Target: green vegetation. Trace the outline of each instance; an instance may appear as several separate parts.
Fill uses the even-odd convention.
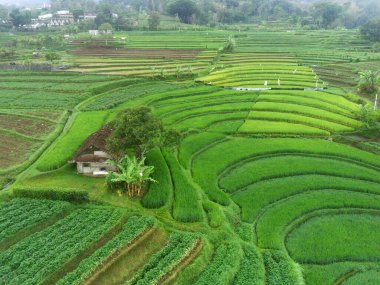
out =
[[[290,255],[295,260],[302,263],[319,263],[337,261],[355,261],[360,260],[377,261],[378,244],[376,244],[377,236],[378,232],[372,230],[378,227],[380,220],[374,211],[372,215],[370,211],[367,213],[352,213],[320,216],[311,218],[306,224],[300,225],[294,229],[287,237],[287,247]],[[318,228],[318,239],[315,232]],[[344,245],[340,242],[344,240]]]
[[[0,33],[0,78],[0,184],[8,187],[0,192],[0,283],[9,284],[245,284],[329,285],[334,284],[377,284],[380,267],[378,239],[380,202],[379,115],[374,109],[372,93],[379,87],[376,77],[380,57],[376,44],[361,36],[358,29],[332,29],[338,26],[358,26],[366,4],[309,4],[314,13],[302,12],[285,0],[249,3],[228,3],[176,1],[162,5],[161,1],[131,2],[128,15],[118,0],[111,6],[101,2],[74,13],[79,22],[62,27],[59,33],[52,31]],[[69,163],[88,137],[107,124],[113,132],[110,137],[86,150],[86,154],[104,150],[116,160],[128,155],[107,178],[79,175],[75,163]],[[51,1],[55,10],[87,5],[82,1]],[[93,22],[80,20],[85,11],[95,11],[97,15]],[[48,54],[57,54],[61,59],[52,59],[54,72],[46,61]],[[87,31],[101,27],[100,36],[89,36]],[[179,11],[178,2],[190,5],[189,11]],[[178,18],[161,14],[170,7]],[[364,84],[373,87],[371,92],[365,92]],[[209,27],[186,23],[209,23]],[[0,7],[0,29],[4,15]],[[252,17],[255,23],[244,23]]]
[[[1,222],[0,227],[2,230],[0,236],[0,241],[10,237],[19,231],[27,229],[48,218],[69,209],[70,207],[69,203],[63,202],[55,202],[48,200],[17,199],[15,199],[10,202],[1,204],[0,207]]]
[[[173,188],[171,180],[170,172],[162,153],[159,149],[154,149],[148,154],[147,159],[148,163],[152,162],[155,169],[152,177],[157,182],[153,183],[150,183],[148,191],[144,195],[142,199],[142,203],[144,207],[149,208],[159,208],[163,206],[168,202],[169,196],[172,192],[172,188]]]
[[[164,154],[166,160],[172,176],[173,188],[173,194],[174,198],[173,203],[173,218],[179,221],[186,222],[195,222],[203,220],[203,212],[199,195],[197,187],[191,181],[188,174],[185,171],[179,164],[173,154],[169,153]]]
[[[53,225],[20,241],[0,254],[1,263],[5,266],[1,268],[1,283],[32,284],[41,283],[64,263],[82,251],[89,245],[98,239],[120,219],[120,212],[114,210],[83,209],[75,211],[65,218]]]
[[[93,274],[94,270],[95,271],[119,250],[131,244],[145,231],[154,224],[154,220],[149,218],[137,217],[134,216],[129,218],[127,223],[123,225],[122,231],[109,241],[105,245],[94,252],[91,256],[86,259],[82,260],[76,269],[72,272],[68,274],[57,283],[59,285],[70,284],[68,285],[80,284]]]
[[[162,249],[149,260],[136,274],[133,278],[126,283],[131,285],[140,284],[145,284],[158,283],[164,275],[170,273],[181,261],[187,257],[196,246],[198,246],[199,240],[196,236],[188,234],[179,234],[175,233],[171,235],[171,236],[166,246]]]
[[[232,276],[234,276],[238,268],[240,259],[242,258],[242,249],[238,245],[230,243],[224,243],[217,247],[213,258],[204,271],[200,273],[199,277],[196,280],[195,284],[199,285],[204,284],[229,284],[232,280]]]
[[[71,117],[71,124],[67,125],[65,133],[53,144],[37,163],[37,170],[43,171],[54,170],[66,164],[74,155],[77,150],[86,139],[90,135],[102,127],[105,122],[107,114],[103,112],[88,112],[84,113],[80,113]]]
[[[116,171],[112,171],[107,174],[106,178],[107,186],[111,189],[117,189],[118,193],[121,194],[126,191],[129,198],[135,197],[139,197],[143,194],[142,192],[147,183],[152,182],[157,182],[152,178],[150,177],[154,171],[154,166],[149,166],[145,165],[145,159],[144,155],[141,159],[137,159],[135,155],[131,158],[127,155],[126,155],[118,161],[120,162],[114,162],[110,160],[109,163],[113,165],[116,169]]]

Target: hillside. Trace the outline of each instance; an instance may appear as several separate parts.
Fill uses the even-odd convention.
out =
[[[281,28],[273,23],[265,27],[251,26],[248,30],[202,28],[198,30],[187,24],[182,30],[116,32],[110,37],[100,37],[91,40],[87,34],[79,33],[62,46],[47,48],[60,56],[53,64],[52,71],[40,67],[48,62],[42,56],[33,58],[26,65],[24,58],[31,50],[18,47],[17,56],[11,61],[3,58],[0,73],[0,176],[7,187],[0,192],[0,284],[103,284],[177,284],[290,285],[375,284],[380,283],[380,230],[380,140],[379,111],[373,111],[374,95],[357,92],[361,72],[380,69],[380,53],[371,50],[373,43],[361,37],[358,31],[345,29],[309,30]],[[113,132],[133,130],[120,142],[126,144],[122,154],[138,158],[146,154],[145,166],[154,166],[153,181],[137,185],[131,177],[133,162],[125,168],[117,166],[117,183],[110,182],[110,176],[82,175],[73,160],[86,148],[105,125]],[[156,143],[140,154],[140,144],[127,144],[133,135],[155,134],[154,130],[140,127],[154,117],[155,126],[181,135],[177,144]],[[143,106],[151,112],[133,125],[118,125],[124,114]],[[0,33],[0,40],[28,38],[31,34],[17,33]],[[97,144],[84,158],[93,158],[97,152],[110,151]],[[143,195],[131,195],[136,185]],[[91,168],[93,160],[78,161]],[[146,168],[136,175],[143,177]]]

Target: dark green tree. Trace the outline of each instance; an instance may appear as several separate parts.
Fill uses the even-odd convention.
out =
[[[334,3],[328,2],[322,2],[320,3],[316,3],[313,8],[313,12],[312,10],[314,20],[319,27],[322,28],[327,28],[331,26],[334,21],[338,18],[342,10],[341,6],[338,5]]]
[[[83,9],[75,9],[72,11],[74,20],[76,23],[80,18],[80,17],[84,15],[84,13]]]
[[[31,12],[27,10],[21,10],[17,8],[15,9],[14,9],[10,12],[9,17],[13,25],[13,26],[18,27],[31,23]]]
[[[101,4],[97,6],[97,12],[96,10],[97,15],[95,19],[95,22],[97,26],[99,26],[104,23],[112,23],[112,13],[111,6],[107,4]]]
[[[372,20],[374,21],[370,21],[361,27],[360,30],[361,34],[366,38],[372,41],[375,41],[380,42],[380,20]]]
[[[138,108],[127,109],[121,113],[119,115],[117,119],[111,123],[111,127],[115,130],[113,132],[107,141],[107,148],[117,157],[122,157],[128,150],[133,149],[138,157],[142,157],[143,154],[156,147],[168,147],[175,146],[179,141],[180,135],[176,130],[170,129],[165,129],[160,119],[154,115],[149,107],[136,107]]]
[[[53,62],[53,61],[60,60],[60,58],[61,58],[59,54],[52,52],[48,53],[45,56],[46,60]]]
[[[193,1],[189,0],[174,0],[176,1],[170,3],[167,8],[169,13],[170,14],[174,16],[174,15],[178,15],[179,18],[181,22],[186,23],[192,23],[193,15],[197,14],[198,10],[196,5]]]
[[[157,30],[160,24],[160,14],[157,12],[151,12],[148,19],[149,30]]]

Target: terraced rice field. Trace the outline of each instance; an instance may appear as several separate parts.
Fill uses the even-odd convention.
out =
[[[202,71],[207,71],[210,63],[214,57],[216,53],[215,51],[187,50],[162,50],[140,49],[126,49],[124,52],[119,50],[102,54],[99,48],[89,48],[86,50],[80,50],[76,52],[75,64],[79,66],[69,69],[73,71],[91,73],[111,74],[132,76],[153,77],[182,76],[192,76]]]
[[[223,43],[227,33],[220,31],[200,32],[189,32],[183,33],[178,31],[165,33],[155,32],[137,32],[125,34],[121,33],[117,33],[114,38],[109,41],[111,46],[106,46],[104,40],[99,39],[83,47],[81,43],[87,40],[80,40],[74,41],[73,53],[75,56],[75,67],[69,69],[73,71],[107,74],[114,74],[132,76],[153,77],[164,78],[169,76],[184,77],[192,77],[201,72],[207,72],[210,64],[216,55],[216,51]]]
[[[286,32],[250,31],[235,33],[237,47],[235,53],[216,55],[227,33],[211,32],[194,38],[194,33],[184,33],[177,40],[178,33],[159,34],[150,39],[151,33],[131,33],[126,42],[132,56],[122,50],[103,58],[78,56],[79,69],[108,75],[45,74],[23,75],[8,74],[0,79],[8,89],[0,97],[5,102],[17,102],[0,111],[0,131],[21,141],[47,140],[51,131],[70,113],[70,117],[63,131],[29,169],[16,182],[15,188],[22,187],[75,191],[86,190],[92,203],[75,205],[65,202],[23,199],[16,199],[0,204],[0,262],[7,265],[0,269],[0,284],[168,284],[299,285],[378,284],[380,268],[379,252],[380,198],[380,161],[376,151],[369,152],[334,141],[337,135],[352,135],[363,126],[359,105],[365,99],[334,87],[347,80],[341,73],[332,77],[318,66],[348,66],[353,59],[375,60],[378,54],[364,55],[370,48],[369,43],[359,38],[356,31],[292,31]],[[106,190],[102,179],[80,176],[67,162],[87,137],[116,116],[119,111],[136,106],[149,106],[167,127],[177,128],[183,136],[180,145],[174,149],[156,148],[147,154],[147,163],[156,167],[153,176],[159,183],[151,183],[141,200],[132,200]],[[175,76],[168,81],[152,80],[149,69],[156,63],[174,76],[176,65],[188,61],[200,65],[198,82],[178,82]],[[39,98],[30,109],[16,98],[26,90]],[[378,142],[375,138],[371,141],[360,141],[368,149],[378,149]],[[186,54],[186,50],[204,50],[179,59],[177,55]],[[62,99],[44,97],[45,89]],[[170,53],[175,49],[174,58],[156,58]],[[272,90],[237,90],[243,88],[272,88]],[[113,72],[137,77],[111,76]],[[29,123],[37,132],[22,126]],[[326,87],[322,90],[310,90],[316,87]]]
[[[274,88],[278,89],[301,88],[321,88],[325,86],[322,80],[321,82],[311,68],[304,66],[299,66],[295,57],[290,54],[277,54],[273,53],[269,54],[259,53],[234,53],[223,55],[220,59],[219,64],[215,71],[204,77],[199,78],[198,80],[208,84],[227,87],[246,88]]]
[[[0,149],[0,176],[7,176],[11,177],[23,170],[36,160],[42,153],[62,132],[64,127],[69,125],[71,114],[75,112],[75,107],[84,101],[100,93],[134,83],[135,79],[127,79],[120,77],[114,77],[87,75],[39,72],[11,72],[1,71],[0,76]]]
[[[169,237],[155,226],[156,222],[153,218],[127,215],[120,210],[103,207],[86,207],[75,206],[67,202],[27,199],[15,199],[11,202],[0,204],[1,221],[0,258],[2,265],[0,281],[5,284],[13,283],[22,284],[96,284],[103,274],[109,270],[120,269],[120,262],[137,247],[154,242],[156,247],[147,249],[144,255],[149,261],[145,267],[137,268],[133,279],[123,275],[118,276],[120,280],[132,284],[157,280],[163,281],[170,277],[172,271],[185,259],[192,258],[197,255],[191,251],[202,247],[202,242],[199,236],[180,233],[174,233]],[[12,217],[12,225],[10,226],[10,217]]]
[[[58,134],[63,127],[68,115],[67,112],[61,111],[47,111],[42,113],[23,110],[11,110],[13,111],[7,110],[0,110],[0,168],[0,174],[10,172],[16,168],[22,168],[24,166],[29,164],[34,159],[35,155],[43,149],[46,141],[48,141]]]

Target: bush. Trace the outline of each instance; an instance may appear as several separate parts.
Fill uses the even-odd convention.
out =
[[[13,189],[13,194],[17,197],[35,198],[40,199],[61,200],[65,201],[81,203],[89,201],[89,195],[87,191],[77,189],[67,188],[43,188],[23,187]]]

